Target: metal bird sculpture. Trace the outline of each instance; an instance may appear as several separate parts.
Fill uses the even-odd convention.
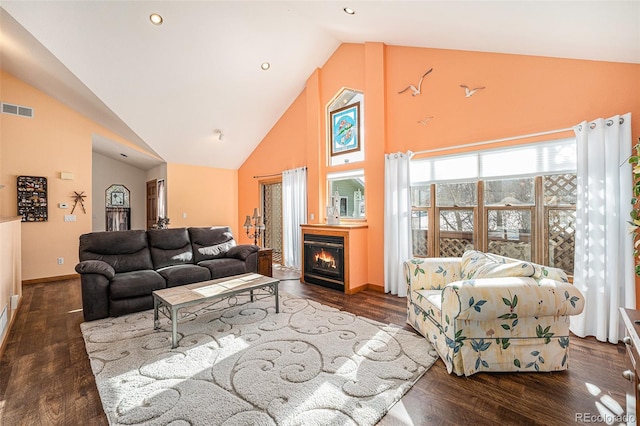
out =
[[[433,116],[429,116],[422,120],[419,120],[418,123],[423,125],[423,126],[427,124],[430,120],[431,118],[432,120]]]
[[[467,86],[465,85],[461,85],[459,86],[465,89],[465,97],[471,97],[477,90],[481,90],[486,88],[484,87],[479,87],[471,89]]]
[[[433,67],[423,74],[418,83],[417,88],[413,85],[410,85],[397,93],[401,94],[410,89],[411,89],[412,93],[411,92],[412,96],[416,96],[421,94],[421,86],[425,77],[433,71]]]

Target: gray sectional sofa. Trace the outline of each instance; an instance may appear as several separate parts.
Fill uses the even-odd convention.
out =
[[[237,245],[229,227],[189,228],[95,232],[81,235],[79,245],[79,262],[75,269],[81,276],[83,312],[86,321],[146,310],[153,308],[152,292],[156,290],[250,272],[257,272],[258,245]]]

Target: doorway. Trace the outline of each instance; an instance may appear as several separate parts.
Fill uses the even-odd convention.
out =
[[[158,207],[157,180],[146,181],[146,221],[147,229],[152,229],[157,222],[158,216],[157,205]]]
[[[276,180],[261,182],[261,201],[265,227],[263,245],[273,249],[272,258],[272,263],[282,265],[283,236],[282,215],[282,185],[281,178]]]

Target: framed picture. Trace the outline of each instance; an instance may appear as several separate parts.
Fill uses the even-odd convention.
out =
[[[360,134],[359,130],[360,118],[360,103],[358,102],[330,112],[331,148],[331,156],[339,155],[360,150]]]

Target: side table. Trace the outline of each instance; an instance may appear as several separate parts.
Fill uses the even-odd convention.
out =
[[[258,269],[257,273],[266,276],[273,277],[272,264],[272,254],[273,250],[270,248],[261,248],[258,253]]]

